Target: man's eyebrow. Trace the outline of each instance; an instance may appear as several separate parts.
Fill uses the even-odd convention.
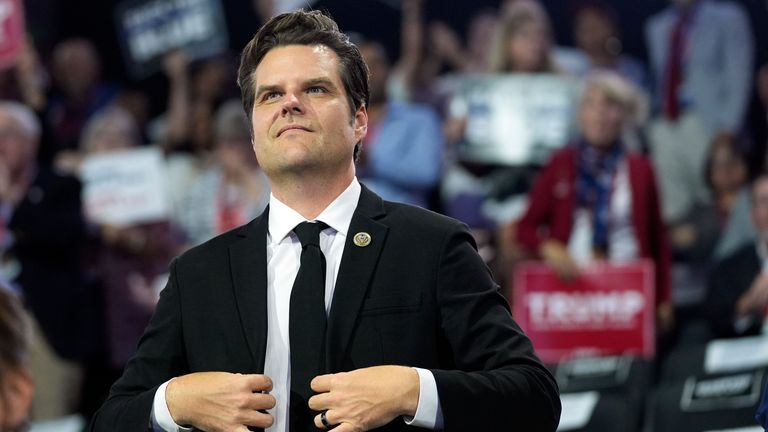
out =
[[[321,84],[332,88],[336,88],[335,84],[329,79],[327,78],[320,77],[318,78],[313,78],[305,81],[305,86],[309,86]]]
[[[307,87],[317,85],[324,85],[332,89],[336,89],[336,85],[328,78],[322,77],[312,78],[304,81],[302,86]],[[280,91],[281,87],[277,85],[261,85],[257,87],[255,95],[255,99],[258,99],[262,94],[274,91]]]
[[[255,99],[258,99],[261,94],[268,92],[275,91],[279,90],[279,87],[275,85],[261,85],[257,87],[257,88],[255,96]]]

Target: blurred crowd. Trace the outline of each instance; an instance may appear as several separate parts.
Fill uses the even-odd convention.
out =
[[[356,167],[359,180],[386,199],[414,204],[458,218],[472,227],[482,254],[511,300],[514,287],[510,276],[518,263],[531,259],[546,262],[563,279],[575,278],[581,267],[596,262],[652,261],[655,271],[655,311],[659,358],[682,345],[761,333],[768,302],[768,178],[763,143],[755,142],[747,123],[747,108],[755,94],[768,113],[768,66],[755,65],[755,40],[745,8],[736,0],[673,0],[644,24],[648,63],[623,52],[621,19],[609,1],[577,0],[572,13],[574,47],[559,46],[545,7],[534,0],[507,0],[469,16],[465,38],[446,23],[425,19],[423,0],[402,0],[399,57],[392,60],[382,43],[363,34],[350,34],[370,68],[371,92],[368,133]],[[182,50],[166,53],[161,66],[168,97],[160,115],[154,115],[147,92],[131,82],[112,83],[102,79],[100,55],[91,40],[72,38],[59,41],[50,52],[38,52],[31,38],[15,65],[0,72],[0,284],[20,297],[31,316],[31,355],[26,361],[38,385],[31,403],[32,420],[43,421],[78,413],[86,418],[96,409],[132,354],[151,315],[170,260],[186,249],[251,220],[266,207],[270,190],[251,149],[249,124],[235,87],[236,57],[231,52],[192,61]],[[479,121],[471,103],[458,98],[464,77],[518,77],[525,83],[538,77],[574,86],[568,132],[538,157],[514,162],[465,156],[467,137],[497,126]],[[167,198],[170,210],[163,219],[119,224],[94,219],[84,208],[84,167],[93,157],[151,147],[163,154],[164,185],[156,190]],[[257,16],[271,15],[270,2],[255,2]],[[508,134],[515,135],[515,124],[508,123]]]

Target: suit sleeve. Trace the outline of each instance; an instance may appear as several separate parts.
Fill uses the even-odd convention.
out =
[[[557,385],[552,376],[536,356],[531,342],[512,319],[507,302],[498,292],[498,288],[485,264],[477,253],[470,233],[462,226],[458,227],[446,237],[441,260],[437,290],[437,299],[440,309],[441,328],[451,362],[451,370],[434,370],[446,432],[474,430],[487,430],[556,431],[561,409]]]
[[[180,295],[177,284],[176,261],[171,266],[169,282],[162,292],[154,315],[139,344],[137,354],[128,363],[122,376],[113,386],[105,403],[95,415],[91,424],[90,431],[131,432],[148,430],[150,423],[150,415],[155,394],[160,385],[172,378],[187,373],[189,369],[185,359],[183,337],[181,330],[181,318]]]
[[[737,321],[736,306],[739,299],[750,287],[757,274],[746,261],[745,252],[739,252],[720,262],[711,273],[708,281],[707,294],[704,307],[710,326],[716,337],[732,337],[759,334],[763,319],[757,314],[750,316],[747,321],[748,327],[738,330],[735,325]]]

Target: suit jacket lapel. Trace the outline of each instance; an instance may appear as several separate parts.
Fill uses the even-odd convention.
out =
[[[266,349],[267,329],[267,263],[266,246],[268,218],[268,207],[259,217],[241,229],[241,239],[230,246],[229,252],[234,291],[237,308],[251,355],[254,371],[263,374]]]
[[[363,186],[359,202],[350,224],[335,287],[328,324],[326,352],[326,365],[331,373],[341,370],[341,362],[343,358],[374,271],[387,236],[388,227],[375,220],[384,215],[383,203],[379,197]],[[362,232],[369,233],[371,240],[369,245],[363,247],[356,246],[353,240],[356,234]]]

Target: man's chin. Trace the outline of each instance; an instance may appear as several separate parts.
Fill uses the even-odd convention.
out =
[[[274,173],[280,177],[284,177],[288,176],[293,177],[300,177],[312,174],[318,172],[319,168],[319,164],[314,159],[306,157],[299,157],[287,160],[286,160],[279,166],[275,167]]]

